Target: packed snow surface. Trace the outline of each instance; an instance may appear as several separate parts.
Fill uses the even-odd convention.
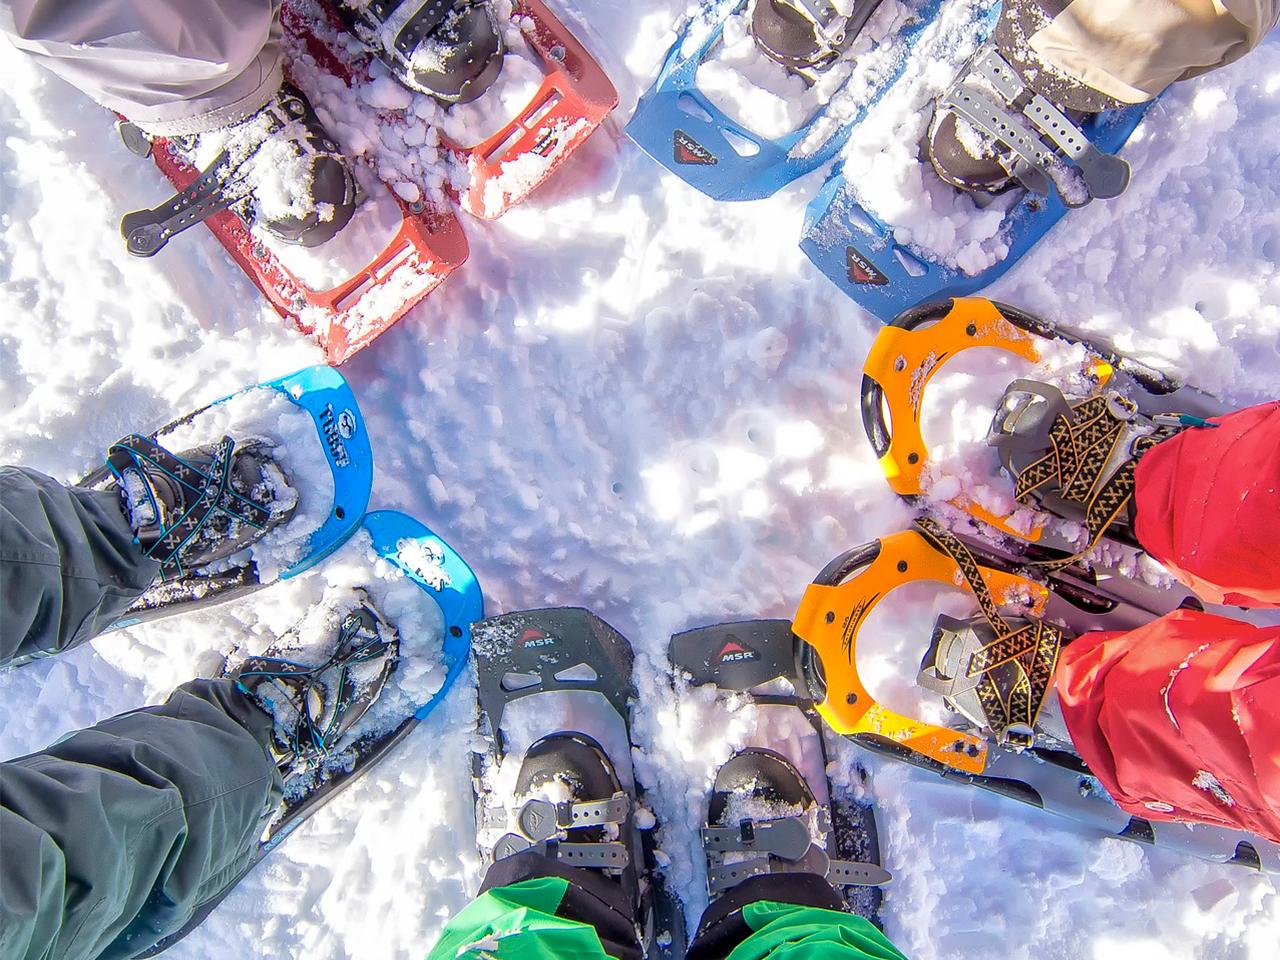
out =
[[[675,696],[664,656],[671,633],[712,621],[791,616],[813,574],[834,555],[909,523],[910,511],[890,493],[863,434],[857,405],[861,365],[878,327],[810,265],[796,245],[820,172],[759,203],[717,205],[665,174],[619,134],[640,92],[658,71],[688,0],[567,0],[557,8],[598,56],[623,97],[616,118],[529,201],[496,223],[467,220],[470,262],[346,368],[376,442],[375,506],[405,509],[438,531],[468,558],[494,612],[557,604],[590,606],[633,641],[640,694],[634,728],[662,851],[692,910],[705,900],[697,829],[717,764],[748,736],[748,717],[696,692]],[[151,261],[124,253],[116,226],[123,211],[154,205],[167,186],[118,144],[109,115],[7,48],[0,49],[0,333],[2,459],[72,480],[99,462],[108,443],[210,400],[323,359],[314,344],[281,321],[206,231],[191,230]],[[1274,39],[1229,69],[1177,86],[1151,110],[1125,154],[1136,172],[1128,193],[1075,212],[989,293],[1117,344],[1242,406],[1274,396],[1280,362],[1280,42]],[[1272,879],[1097,836],[1073,824],[850,748],[831,765],[836,781],[859,756],[871,771],[888,868],[886,931],[912,960],[1270,960],[1280,942],[1280,905]],[[475,745],[473,688],[464,683],[381,767],[294,833],[171,957],[422,958],[442,927],[474,895],[482,870],[474,842],[469,753]],[[39,750],[66,732],[164,698],[177,683],[216,670],[228,651],[262,651],[332,588],[369,583],[392,621],[419,646],[399,682],[417,697],[442,680],[437,627],[419,592],[390,580],[359,537],[327,564],[245,602],[105,636],[76,651],[0,676],[0,755]],[[956,231],[930,243],[958,249],[986,238],[964,226],[968,201],[940,195],[913,174],[921,97],[945,87],[962,49],[883,104],[849,148],[880,208],[928,211],[912,229]],[[895,595],[863,656],[875,694],[905,707],[935,613],[955,596],[921,588]],[[965,446],[985,433],[998,392],[1020,369],[939,374],[926,434],[940,460],[963,458]],[[386,180],[431,187],[435,133],[422,119],[423,150],[401,158],[365,145]],[[970,445],[967,470],[996,484],[991,452]],[[343,140],[343,120],[333,96],[318,97]]]

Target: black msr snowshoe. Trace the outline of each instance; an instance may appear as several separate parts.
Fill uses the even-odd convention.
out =
[[[823,892],[832,886],[842,889],[845,908],[878,925],[883,886],[892,878],[882,865],[874,808],[849,790],[836,790],[828,779],[829,745],[809,692],[798,655],[800,649],[788,621],[764,620],[718,624],[673,636],[669,655],[674,670],[694,685],[713,684],[726,697],[726,709],[733,709],[736,698],[746,698],[758,712],[759,728],[749,740],[769,742],[772,746],[742,748],[717,770],[701,840],[707,860],[707,893],[714,902],[753,877],[782,876],[787,885],[815,883]],[[856,765],[851,780],[862,788],[869,781],[865,769]]]
[[[830,67],[845,53],[879,4],[881,0],[856,0],[848,13],[841,13],[834,0],[756,0],[751,17],[751,30],[757,46],[764,54],[792,72],[812,78],[812,74]]]
[[[325,130],[305,94],[286,82],[276,96],[257,113],[224,129],[193,137],[165,139],[166,149],[193,155],[200,148],[202,138],[214,138],[223,146],[211,163],[184,189],[152,209],[128,213],[120,223],[129,254],[148,258],[159,252],[172,237],[227,209],[234,211],[245,223],[258,226],[283,243],[314,248],[332,238],[351,220],[357,206],[357,191],[349,160]],[[266,207],[254,193],[267,176],[288,178],[294,193],[280,210]],[[138,156],[148,157],[154,147],[152,139],[134,124],[123,122],[119,130],[127,147]],[[280,206],[284,198],[274,198],[273,205]]]
[[[1126,190],[1131,175],[1127,161],[1098,149],[1083,128],[1098,114],[1127,106],[1036,61],[1026,41],[1045,21],[1040,0],[1008,0],[1003,5],[994,38],[978,51],[944,95],[934,104],[934,115],[924,142],[925,153],[941,180],[963,191],[992,195],[1020,186],[1044,197],[1057,193],[1068,208],[1082,206],[1094,199],[1111,199]]]
[[[489,618],[474,625],[473,640],[480,704],[480,724],[488,748],[474,760],[478,845],[494,876],[511,883],[531,869],[581,868],[609,882],[594,885],[599,897],[615,902],[634,922],[635,946],[625,948],[628,955],[678,959],[683,953],[683,921],[677,901],[668,893],[656,868],[652,831],[636,827],[643,796],[632,772],[629,715],[632,655],[628,642],[605,622],[584,609],[554,608]]]
[[[336,8],[352,33],[364,40],[368,47],[406,87],[431,96],[446,104],[471,102],[481,96],[499,76],[503,65],[505,49],[499,25],[490,3],[485,0],[338,0]]]

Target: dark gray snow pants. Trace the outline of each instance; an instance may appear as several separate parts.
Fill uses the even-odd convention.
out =
[[[227,681],[196,680],[179,687],[163,705],[126,713],[64,738],[44,751],[0,765],[0,960],[130,958],[181,927],[197,907],[220,892],[239,872],[255,848],[265,818],[279,802],[280,780],[268,753],[271,719]],[[115,619],[153,579],[157,566],[141,555],[113,495],[70,489],[33,471],[0,466],[0,665],[70,648],[89,639]]]

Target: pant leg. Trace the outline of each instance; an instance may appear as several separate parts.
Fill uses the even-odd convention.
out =
[[[255,113],[276,93],[282,80],[280,33],[278,19],[280,0],[0,0],[0,29],[12,43],[104,107],[122,114],[155,135],[182,135],[206,132]]]
[[[1060,12],[1044,27],[1030,37],[1030,45],[1041,60],[1098,91],[1128,104],[1151,100],[1174,81],[1194,76],[1234,62],[1258,45],[1280,18],[1280,0],[1068,0],[1019,0]]]
[[[764,960],[771,957],[801,960],[906,960],[903,956],[873,924],[863,918],[843,911],[842,902],[825,878],[811,874],[785,874],[756,877],[743,882],[707,908],[686,956],[688,960]]]
[[[220,892],[237,875],[256,846],[265,813],[274,809],[280,798],[280,780],[266,748],[272,721],[229,681],[194,681],[178,688],[165,704],[122,715],[63,739],[43,752],[0,765],[0,955],[8,960],[113,960],[131,957],[180,928],[198,906]]]
[[[479,897],[450,921],[427,960],[453,960],[466,954],[467,946],[484,945],[473,956],[501,960],[643,960],[636,934],[635,918],[630,904],[617,883],[593,871],[563,866],[559,861],[528,851],[496,862],[488,871]]]
[[[0,467],[0,665],[63,651],[91,639],[118,617],[155,578],[159,565],[142,554],[120,508],[116,494],[66,487],[49,477],[24,468]]]

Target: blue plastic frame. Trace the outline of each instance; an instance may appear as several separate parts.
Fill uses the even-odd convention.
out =
[[[1010,249],[1003,259],[972,276],[895,242],[893,226],[882,221],[860,204],[844,170],[837,170],[808,205],[800,245],[807,257],[852,299],[886,324],[901,312],[925,301],[976,294],[1008,271],[1070,211],[1056,193],[1045,199],[1027,191],[1010,210],[1000,230]],[[1099,115],[1082,128],[1101,150],[1116,154],[1128,140],[1149,107],[1147,103]],[[916,268],[916,275],[900,262],[895,250],[901,251]]]
[[[444,620],[443,651],[447,668],[446,678],[438,691],[415,711],[415,719],[420,722],[429,715],[449,691],[466,667],[471,649],[471,626],[485,615],[483,593],[474,572],[449,544],[418,520],[400,512],[383,510],[370,513],[364,518],[364,526],[378,555],[393,564],[418,585],[438,605]],[[447,581],[438,586],[428,583],[399,558],[399,543],[406,539],[425,542],[441,556]]]
[[[692,17],[668,53],[657,79],[641,98],[625,133],[666,169],[711,198],[722,201],[743,201],[767,198],[792,181],[823,165],[836,155],[868,111],[905,70],[911,50],[919,36],[935,19],[944,0],[922,0],[915,19],[891,40],[901,47],[899,65],[885,75],[863,105],[816,150],[802,157],[792,157],[791,152],[826,114],[826,107],[817,111],[802,127],[780,138],[767,139],[736,122],[707,98],[697,87],[696,73],[712,47],[721,39],[726,20],[744,6],[747,0],[737,0],[697,16],[718,16],[718,20],[698,50],[687,56],[681,53],[687,37],[699,20]],[[688,163],[677,159],[677,142],[682,137],[692,142],[692,148],[706,152],[702,163]],[[741,155],[724,132],[756,145],[758,152],[750,156]],[[688,98],[702,115],[691,113],[680,104]]]

